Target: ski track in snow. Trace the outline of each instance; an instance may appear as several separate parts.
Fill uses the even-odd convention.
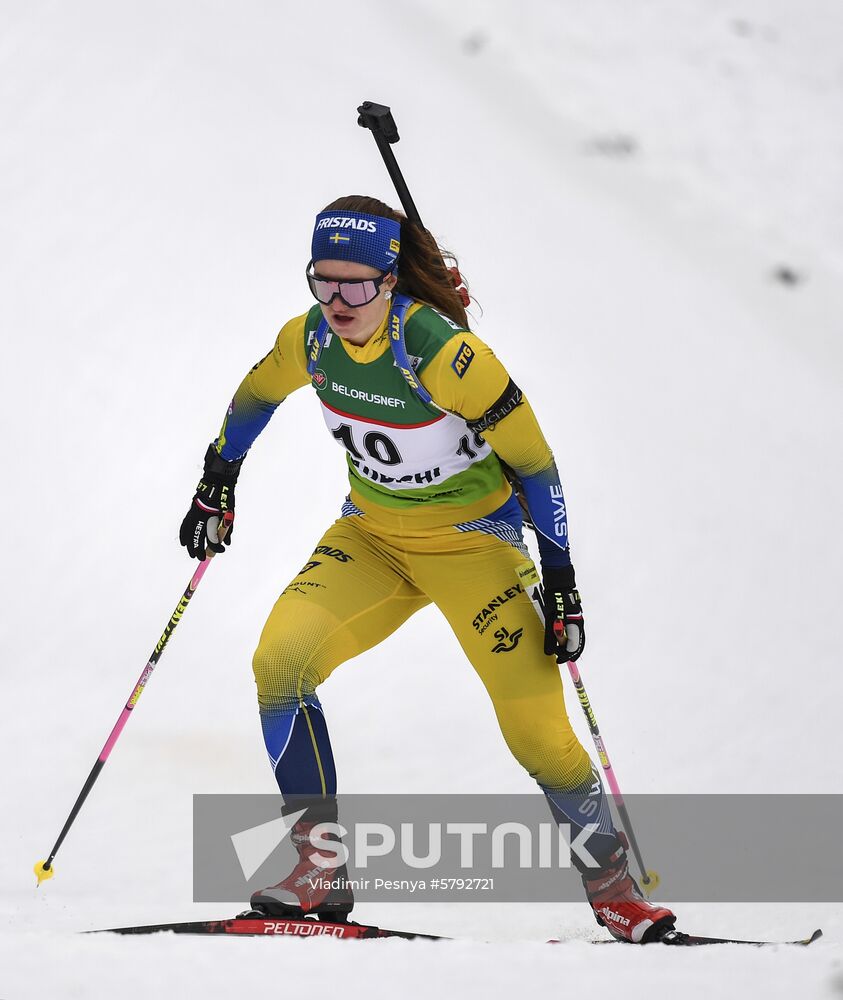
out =
[[[366,904],[358,919],[469,939],[453,943],[134,939],[78,936],[93,927],[228,915],[231,905],[192,904],[191,795],[197,792],[271,792],[248,666],[263,621],[276,596],[336,515],[345,490],[343,464],[305,390],[284,403],[243,469],[234,546],[207,577],[57,860],[57,877],[35,892],[32,866],[48,849],[192,571],[175,540],[205,452],[240,376],[267,351],[280,324],[310,304],[302,276],[313,213],[338,194],[362,191],[396,201],[371,139],[355,126],[354,107],[365,98],[392,105],[403,137],[396,153],[426,222],[458,254],[484,311],[476,323],[530,397],[560,462],[590,635],[583,670],[624,790],[632,792],[840,792],[839,570],[841,310],[841,26],[838,4],[816,0],[795,10],[782,3],[588,4],[486,0],[452,9],[443,1],[305,6],[152,1],[137,7],[85,0],[70,7],[48,2],[6,4],[0,36],[0,299],[10,504],[4,541],[0,802],[0,998],[202,995],[316,987],[355,996],[501,995],[529,990],[623,990],[624,996],[831,996],[843,994],[840,905],[681,905],[680,926],[691,932],[788,939],[823,925],[825,938],[809,949],[596,949],[584,942],[601,935],[584,905]],[[381,646],[336,672],[322,691],[344,791],[527,792],[531,786],[504,746],[485,696],[444,623],[428,608]],[[770,277],[785,262],[806,280],[789,288]]]

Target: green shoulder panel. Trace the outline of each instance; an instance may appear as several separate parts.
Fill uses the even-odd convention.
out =
[[[420,358],[418,364],[414,366],[416,373],[421,374],[448,341],[456,335],[468,331],[429,305],[423,304],[407,318],[405,325],[405,340],[408,353],[413,358]]]

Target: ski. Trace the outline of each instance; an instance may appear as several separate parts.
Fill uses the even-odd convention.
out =
[[[248,913],[231,919],[158,924],[104,929],[87,933],[150,934],[161,932],[201,935],[215,934],[249,936],[287,936],[303,938],[320,936],[341,939],[362,939],[389,938],[445,940],[442,936],[395,930],[351,922],[336,922],[306,918],[294,919],[276,918]]]
[[[749,940],[701,936],[687,934],[676,930],[669,931],[661,938],[659,943],[671,946],[698,946],[720,944],[748,945],[758,947],[781,945],[789,945],[806,946],[811,944],[822,937],[822,929],[816,929],[810,936],[802,939],[785,941]]]
[[[811,935],[805,938],[793,940],[750,940],[694,935],[675,930],[668,930],[663,936],[653,943],[671,946],[691,947],[713,945],[742,945],[756,947],[795,946],[808,946],[824,935],[821,929],[816,929]],[[612,938],[590,942],[596,944],[630,944],[619,939]],[[557,938],[548,943],[565,943]]]
[[[289,936],[303,938],[320,936],[341,939],[363,939],[390,938],[432,940],[455,940],[444,936],[396,930],[352,922],[338,922],[306,918],[273,918],[250,910],[236,917],[230,919],[169,923],[104,929],[86,933],[149,934],[165,932],[200,935],[215,934],[249,936]],[[723,944],[763,947],[782,945],[806,947],[822,937],[822,929],[817,929],[808,937],[789,941],[748,940],[694,935],[670,929],[655,943],[670,946],[692,947]],[[617,939],[609,938],[589,942],[595,944],[627,944]],[[560,939],[552,939],[546,943],[559,944],[566,943]]]

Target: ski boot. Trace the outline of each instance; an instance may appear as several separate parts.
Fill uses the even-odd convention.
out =
[[[618,833],[619,846],[609,858],[606,867],[582,875],[587,898],[594,912],[598,924],[605,926],[616,939],[633,943],[648,943],[656,941],[673,928],[676,918],[670,909],[647,901],[635,881],[628,872],[627,841],[624,834]]]
[[[302,817],[291,828],[290,839],[299,856],[294,868],[281,882],[252,894],[250,901],[253,910],[270,916],[297,919],[307,916],[317,916],[322,919],[337,922],[345,922],[354,902],[352,890],[348,884],[346,864],[333,867],[321,867],[314,859],[335,860],[335,855],[317,850],[310,842],[310,833],[320,820],[309,820]],[[339,838],[329,835],[322,838],[339,842]]]

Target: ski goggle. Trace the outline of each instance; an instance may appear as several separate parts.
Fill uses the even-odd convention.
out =
[[[321,278],[312,273],[313,262],[311,259],[306,270],[306,276],[310,290],[316,300],[322,304],[329,304],[337,295],[347,307],[355,308],[370,304],[378,295],[382,284],[394,271],[388,271],[373,279],[345,280],[330,280]]]

